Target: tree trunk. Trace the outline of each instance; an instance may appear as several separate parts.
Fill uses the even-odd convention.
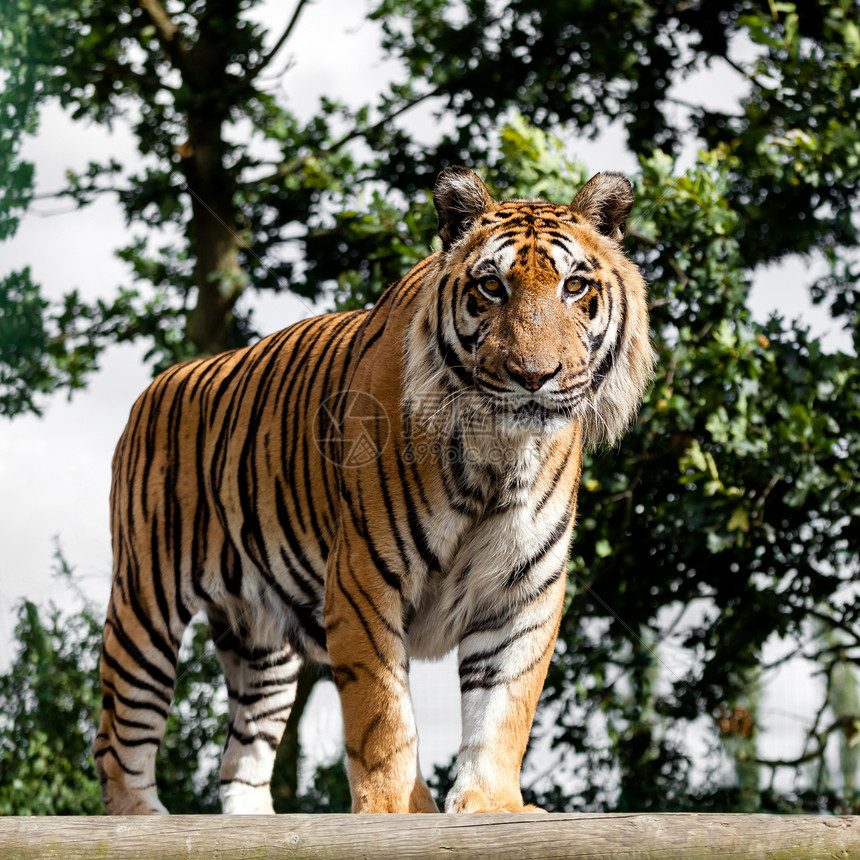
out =
[[[197,304],[188,317],[186,333],[200,355],[214,354],[238,346],[233,309],[246,284],[246,276],[239,267],[238,254],[241,243],[238,226],[238,214],[234,199],[234,177],[226,165],[230,147],[224,138],[223,130],[235,97],[231,90],[235,85],[226,70],[230,61],[229,40],[223,35],[238,25],[240,4],[234,1],[219,4],[217,15],[201,15],[199,37],[189,53],[183,79],[191,94],[186,112],[188,141],[179,148],[182,169],[192,198],[191,241],[195,260],[195,279],[198,291]]]
[[[299,782],[299,766],[301,758],[301,750],[299,734],[299,725],[314,686],[321,677],[320,667],[313,664],[304,664],[300,670],[294,704],[277,753],[272,782],[272,795],[276,812],[282,813],[295,811]]]
[[[192,241],[196,257],[195,278],[198,291],[197,304],[188,317],[186,333],[200,355],[213,354],[235,347],[233,308],[245,285],[245,277],[238,265],[239,237],[236,228],[236,214],[231,198],[232,179],[224,164],[224,143],[222,137],[222,123],[219,117],[208,117],[199,122],[189,121],[189,141],[183,152],[189,155],[181,162],[192,199]]]

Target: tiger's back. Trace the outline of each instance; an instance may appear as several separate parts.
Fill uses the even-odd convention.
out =
[[[356,811],[432,811],[436,808],[420,774],[408,682],[409,656],[439,656],[459,645],[464,728],[458,779],[446,805],[449,810],[522,809],[518,771],[559,623],[584,441],[605,429],[615,436],[635,409],[651,368],[643,281],[618,249],[616,232],[629,211],[629,186],[612,179],[603,190],[590,182],[569,209],[526,200],[494,205],[474,174],[449,168],[436,187],[443,251],[420,263],[370,310],[307,319],[246,349],[181,365],[162,374],[137,401],[115,454],[111,504],[114,580],[101,665],[106,704],[94,749],[108,812],[163,812],[155,787],[154,759],[169,705],[182,633],[196,610],[206,611],[228,686],[228,739],[220,769],[224,811],[271,812],[268,781],[303,659],[329,662],[341,697],[353,805]]]
[[[119,562],[132,563],[132,557],[148,556],[154,566],[152,580],[176,586],[171,606],[159,599],[149,611],[159,610],[153,622],[164,627],[175,641],[200,604],[223,605],[260,598],[258,577],[277,593],[282,603],[301,617],[307,648],[325,649],[320,603],[333,514],[326,460],[308,438],[308,422],[315,412],[307,404],[318,395],[324,381],[313,371],[324,362],[329,376],[340,376],[349,350],[343,343],[361,327],[361,314],[323,316],[302,322],[244,349],[180,365],[162,374],[136,403],[114,457],[111,510],[112,532]],[[266,520],[275,512],[284,538],[273,552]],[[287,560],[298,575],[286,588],[277,573]],[[116,574],[118,581],[131,573],[118,563]]]

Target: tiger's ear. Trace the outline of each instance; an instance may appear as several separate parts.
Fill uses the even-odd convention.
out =
[[[443,250],[448,250],[466,231],[472,222],[493,203],[492,198],[480,178],[472,171],[464,167],[450,165],[439,174],[434,191],[434,202],[438,215],[438,232],[442,242]]]
[[[630,213],[634,199],[631,183],[622,175],[615,173],[598,173],[589,180],[577,194],[570,205],[572,211],[582,216],[601,234],[618,242],[623,238],[626,221]]]

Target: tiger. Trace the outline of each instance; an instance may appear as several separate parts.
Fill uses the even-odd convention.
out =
[[[638,410],[653,368],[645,280],[620,247],[633,201],[632,184],[618,173],[596,173],[565,206],[525,198],[495,202],[476,172],[452,165],[439,173],[433,194],[441,247],[386,290],[372,307],[306,318],[245,348],[177,365],[158,376],[136,402],[114,453],[110,496],[113,576],[100,662],[103,708],[93,750],[106,810],[114,814],[165,813],[156,788],[155,761],[172,697],[182,634],[196,612],[205,612],[228,687],[227,738],[220,764],[220,800],[224,813],[273,813],[270,783],[277,748],[295,697],[298,671],[305,660],[328,664],[340,699],[352,810],[357,813],[430,813],[439,811],[420,770],[415,716],[409,690],[410,659],[437,659],[457,648],[462,732],[454,783],[443,804],[447,813],[533,811],[523,800],[519,773],[562,616],[584,450],[617,441]]]

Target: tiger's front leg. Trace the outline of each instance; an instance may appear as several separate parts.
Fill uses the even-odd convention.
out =
[[[524,806],[520,785],[520,772],[535,712],[557,636],[563,605],[565,577],[561,576],[553,585],[537,597],[513,623],[498,627],[491,623],[468,631],[459,644],[459,666],[463,731],[455,784],[446,798],[445,812],[524,812],[543,811],[533,806]]]
[[[354,813],[376,813],[438,812],[437,808],[419,770],[417,733],[408,680],[408,662],[402,628],[402,603],[398,580],[387,571],[379,571],[365,543],[353,532],[342,537],[338,551],[330,558],[326,581],[325,616],[328,648],[334,680],[340,695],[343,716],[347,765]]]

